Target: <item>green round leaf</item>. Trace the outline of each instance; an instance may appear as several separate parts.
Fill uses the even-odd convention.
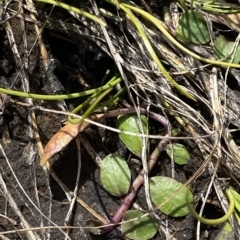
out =
[[[164,202],[181,187],[182,187],[183,184],[171,178],[162,176],[157,176],[159,177],[154,177],[150,178],[150,195],[153,202],[157,207]],[[185,186],[172,198],[169,201],[159,208],[162,212],[173,217],[181,217],[187,215],[189,212],[186,200],[188,196],[188,200],[192,205],[193,203],[193,196],[190,190]]]
[[[124,131],[141,134],[140,121],[137,115],[135,114],[128,114],[126,115],[122,115],[118,117],[117,122],[117,128],[122,131]],[[139,157],[141,157],[142,153],[142,139],[141,137],[128,135],[129,134],[120,133],[119,136],[121,140],[130,151],[134,154]],[[143,128],[145,134],[148,134],[148,126],[147,119],[145,115],[140,115]]]
[[[220,37],[217,37],[214,43],[214,53],[217,59],[223,60],[227,62],[238,63],[240,62],[240,47],[238,44],[236,51],[234,49],[235,44],[236,43],[227,41],[223,36],[218,36]]]
[[[123,221],[127,221],[136,218],[140,218],[140,219],[125,223],[121,224],[122,230],[125,235],[130,239],[137,240],[146,240],[150,239],[156,234],[158,227],[157,221],[152,217],[149,215],[145,217],[141,218],[140,217],[145,214],[144,213],[138,210],[132,210],[125,212],[123,216]]]
[[[169,157],[174,159],[172,160],[178,164],[182,165],[187,164],[187,162],[190,160],[190,156],[187,150],[184,145],[176,143],[177,144],[168,144],[166,148],[166,151]]]
[[[182,15],[179,21],[179,24],[176,30],[176,37],[181,41],[186,42],[190,42],[198,44],[204,44],[210,41],[210,36],[206,22],[203,16],[200,12],[190,10],[182,14]]]
[[[100,180],[104,188],[105,189],[111,194],[115,196],[119,196],[126,195],[129,189],[130,185],[130,178],[131,180],[130,172],[129,168],[124,158],[116,154],[110,154],[104,158],[100,169]]]

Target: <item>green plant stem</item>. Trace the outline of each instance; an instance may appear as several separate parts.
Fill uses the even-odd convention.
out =
[[[95,111],[96,111],[100,109],[102,110],[105,107],[107,107],[108,110],[111,109],[112,106],[120,100],[120,96],[127,92],[127,88],[125,87],[124,87],[119,91],[110,99],[105,102],[104,102],[97,107]]]
[[[96,16],[88,12],[82,10],[73,6],[60,2],[52,0],[34,0],[34,1],[46,3],[58,6],[59,7],[63,8],[69,11],[72,11],[78,14],[80,14],[98,23],[103,26],[106,26],[106,23],[102,20]]]
[[[230,5],[229,3],[223,2],[220,3],[218,0],[211,0],[213,1],[205,2],[203,3],[201,7],[202,10],[210,12],[217,14],[230,14],[239,13],[240,11],[240,10],[237,6],[237,5]],[[235,6],[237,7],[235,8],[234,8]]]
[[[88,97],[86,101],[85,101],[77,107],[70,113],[72,113],[76,114],[80,111],[92,101],[100,94],[94,93],[92,96]],[[73,120],[75,119],[70,116],[68,116],[68,120],[72,123],[74,123]],[[79,118],[78,120],[80,120]]]
[[[198,55],[186,48],[177,41],[164,27],[159,20],[150,14],[144,11],[139,8],[126,4],[123,3],[122,5],[131,10],[140,14],[145,18],[150,21],[164,34],[167,39],[173,43],[173,44],[184,52],[193,57],[194,58],[209,64],[217,65],[221,66],[226,67],[240,68],[240,64],[235,64],[226,62],[216,61],[204,58]]]
[[[200,216],[196,211],[192,205],[188,200],[188,195],[187,198],[187,204],[188,208],[192,215],[202,223],[208,225],[218,225],[223,223],[227,221],[233,213],[234,212],[235,204],[235,199],[232,193],[230,188],[229,187],[226,191],[227,197],[228,195],[229,203],[229,208],[225,215],[223,217],[216,219],[208,219]]]
[[[81,119],[75,119],[71,118],[71,116],[68,117],[68,121],[73,124],[79,124],[83,122],[85,118],[86,118],[92,114],[92,113],[95,109],[98,103],[114,88],[108,88],[108,89],[101,93],[96,99],[90,107],[86,110]]]
[[[139,189],[142,185],[144,182],[144,170],[141,170],[140,172],[133,182],[131,186],[127,195],[123,199],[121,204],[113,216],[110,221],[110,223],[116,223],[120,222],[122,218],[124,213],[128,210],[132,203]],[[149,157],[148,160],[148,168],[149,174],[153,168],[156,164],[159,156],[160,155],[164,145],[168,142],[168,139],[162,139],[159,143],[158,145]],[[166,137],[169,136],[168,131],[168,122],[165,118],[160,115],[151,112],[147,112],[153,117],[164,125],[166,132]],[[113,230],[116,226],[117,225],[112,225],[114,226],[107,226],[101,229],[101,234],[105,234]],[[140,112],[144,112],[147,110],[140,110]]]
[[[92,101],[96,98],[101,94],[101,92],[97,92],[95,93],[91,96],[87,98],[87,100],[82,103],[71,112],[72,113],[76,114],[80,111]],[[81,122],[80,119],[75,119],[70,116],[68,116],[68,121],[71,123],[76,124]],[[119,78],[118,74],[117,76],[116,74],[109,82],[105,85],[110,84],[115,81],[115,80]],[[113,99],[108,100],[110,101]]]
[[[9,89],[1,88],[0,87],[0,92],[11,95],[19,97],[30,98],[44,100],[62,100],[76,98],[91,95],[95,93],[102,92],[108,89],[113,87],[117,84],[121,82],[122,78],[118,78],[112,82],[101,87],[77,93],[66,94],[58,95],[47,95],[28,93],[22,92]]]
[[[141,24],[131,11],[128,9],[130,9],[130,5],[124,4],[120,4],[120,8],[126,13],[128,17],[133,23],[137,29],[144,42],[145,46],[147,49],[152,58],[157,65],[160,71],[163,75],[170,83],[173,86],[182,94],[186,96],[186,97],[195,101],[197,100],[192,96],[177,83],[172,77],[159,60],[149,40],[148,39],[144,29]],[[112,3],[115,1],[111,0],[105,0],[108,2]]]

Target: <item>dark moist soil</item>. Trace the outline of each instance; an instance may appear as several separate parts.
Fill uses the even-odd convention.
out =
[[[3,114],[1,116],[1,123],[2,145],[6,154],[8,162],[1,152],[0,157],[0,173],[6,185],[8,191],[22,214],[31,227],[39,227],[52,225],[43,215],[43,214],[58,226],[65,226],[64,221],[69,208],[69,203],[66,196],[59,185],[51,176],[47,170],[39,166],[39,156],[36,148],[34,153],[33,162],[29,163],[30,153],[28,145],[37,141],[29,137],[27,116],[29,108],[8,102],[4,95],[5,102]],[[86,84],[93,88],[101,86],[101,81],[107,69],[111,70],[110,74],[114,76],[116,67],[111,59],[105,55],[96,60],[96,53],[84,50],[84,43],[76,45],[65,39],[68,37],[60,34],[56,37],[48,30],[44,30],[43,39],[49,54],[53,60],[52,75],[54,79],[54,86],[47,80],[42,61],[38,44],[36,44],[31,53],[29,59],[30,64],[28,68],[30,88],[32,93],[53,94],[79,92],[87,89]],[[86,150],[82,147],[81,151],[82,165],[78,196],[93,209],[104,218],[111,218],[122,201],[110,195],[103,189],[99,180],[99,169]],[[78,165],[77,160],[77,151],[75,142],[73,141],[51,161],[54,172],[70,190],[74,190]],[[129,159],[129,153],[119,141],[118,136],[114,133],[100,129],[96,127],[91,127],[83,133],[97,153],[103,156],[109,153],[120,153],[124,158]],[[0,32],[0,86],[8,88],[14,85],[13,89],[19,89],[21,85],[21,80],[17,75],[16,65],[5,30],[3,28]],[[10,239],[29,239],[26,233],[16,231],[21,228],[21,221],[9,204],[8,199],[1,191],[0,198],[0,227],[0,232],[15,230],[15,233],[5,235]],[[169,230],[174,237],[171,239],[186,240],[194,239],[196,222],[190,215],[183,218],[172,218],[156,212],[164,222],[168,224]],[[37,124],[41,140],[44,146],[53,135],[59,130],[66,119],[63,115],[43,112],[36,110]],[[200,164],[198,160],[198,151],[194,148],[189,150],[192,158],[188,166],[182,167],[176,166],[176,179],[184,183],[196,170]],[[71,229],[69,234],[71,239],[99,239],[110,239],[114,240],[125,239],[120,230],[116,229],[108,235],[100,236],[93,236],[88,230],[80,229]],[[84,227],[88,219],[95,219],[84,207],[76,203],[73,209],[70,226]],[[163,153],[160,158],[151,175],[158,175],[171,176],[170,159]],[[19,26],[19,18],[14,18],[10,21],[21,57],[23,57],[23,49],[22,32]],[[64,239],[64,235],[57,228],[44,231],[35,231],[41,239]],[[201,226],[201,239],[213,239],[218,227]],[[36,39],[33,23],[26,23],[26,30],[28,47],[32,46]],[[210,176],[202,174],[195,184],[195,192],[199,195],[199,190],[207,187],[205,181]],[[144,188],[140,188],[135,202],[147,211]],[[50,109],[59,110],[58,103],[35,100],[34,104]],[[133,179],[141,169],[141,164],[136,163],[132,160],[128,160],[131,170]],[[219,217],[220,213],[218,207],[208,203],[207,210],[213,213],[210,217]],[[70,111],[84,100],[76,99],[66,102],[66,106]],[[77,79],[68,77],[77,75],[85,80],[85,85]],[[103,122],[108,125],[115,126],[115,120],[111,119]],[[8,144],[4,136],[6,128],[9,132]],[[24,102],[23,98],[11,97],[17,101]],[[152,239],[163,239],[159,233]],[[2,216],[16,221],[14,224]],[[157,141],[152,141],[152,147],[156,145]],[[159,127],[155,127],[156,131],[160,131]],[[42,213],[37,211],[36,206]],[[45,234],[49,233],[50,238]]]

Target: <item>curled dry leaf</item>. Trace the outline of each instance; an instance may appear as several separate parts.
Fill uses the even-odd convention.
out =
[[[85,121],[81,122],[83,123],[77,124],[73,124],[69,123],[62,128],[50,139],[45,148],[41,157],[40,164],[40,166],[44,166],[49,159],[56,153],[60,151],[65,147],[81,132],[87,127],[88,127],[90,123]],[[104,115],[102,114],[98,114],[90,117],[89,119],[94,120],[98,120]]]

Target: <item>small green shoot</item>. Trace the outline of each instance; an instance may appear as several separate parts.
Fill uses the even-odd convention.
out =
[[[91,96],[71,112],[75,114],[77,113],[81,110],[88,105],[90,105],[89,106],[83,114],[81,119],[75,119],[70,116],[68,116],[68,121],[73,124],[78,124],[84,121],[84,119],[91,115],[94,111],[98,108],[101,101],[113,88],[114,87],[101,91],[97,91]],[[113,102],[118,100],[118,96],[122,95],[121,94],[122,91],[117,92],[120,94],[120,95],[116,94],[114,97],[109,99],[108,102],[100,104],[102,105],[102,107],[105,106],[109,105],[110,106]],[[111,85],[115,80],[120,79],[122,79],[117,75],[113,76],[110,81],[106,84],[104,85]]]
[[[106,90],[100,94],[98,94],[91,105],[86,110],[82,116],[82,119],[74,119],[69,116],[68,119],[70,123],[77,124],[82,123],[84,120],[85,119],[91,115],[94,111],[97,106],[101,101],[113,88],[110,88]],[[91,96],[89,101],[87,98],[86,102],[90,102],[91,98]],[[77,109],[78,109],[82,106],[80,104]],[[74,111],[73,113],[75,113]],[[75,112],[75,109],[74,110]]]
[[[230,189],[234,197],[235,201],[235,210],[234,212],[237,219],[240,224],[240,197],[239,193],[235,191],[235,190],[231,188],[232,189]]]
[[[129,222],[123,223],[121,225],[122,231],[126,236],[128,238],[134,240],[147,240],[152,238],[156,233],[158,228],[158,224],[156,220],[152,217],[150,215],[143,217],[144,213],[138,210],[131,210],[126,212],[123,216],[123,221],[128,221],[129,221]],[[131,221],[128,220],[135,219],[133,218],[138,218],[137,220]]]
[[[163,203],[164,202],[177,191],[183,186],[183,184],[171,178],[163,176],[156,176],[158,177],[154,177],[150,178],[150,195],[153,202],[157,207]],[[179,217],[186,216],[189,212],[188,205],[186,197],[187,194],[189,196],[188,201],[193,204],[193,196],[190,190],[185,186],[173,197],[166,203],[162,206],[159,208],[164,214],[169,215],[173,217]]]
[[[181,144],[176,143],[174,144],[168,144],[166,148],[166,151],[169,157],[176,163],[180,165],[184,165],[187,164],[190,159],[190,156],[185,146]]]
[[[103,224],[98,220],[94,219],[90,219],[86,221],[86,225],[89,229],[90,232],[95,235],[99,235],[101,233],[101,229],[97,227],[99,227]]]
[[[194,11],[188,11],[184,13],[183,13],[179,21],[179,24],[176,30],[176,36],[180,41],[185,42],[191,42],[197,44],[204,44],[210,41],[210,35],[209,33],[207,24],[203,16],[200,12]]]
[[[126,114],[128,115],[123,115],[118,117],[117,122],[117,128],[122,131],[137,133],[141,134],[140,122],[138,117],[137,114]],[[122,133],[119,136],[121,140],[130,151],[134,154],[139,157],[141,157],[142,153],[142,138],[137,136],[132,136]],[[140,115],[143,128],[144,132],[144,134],[148,134],[148,124],[147,119],[145,115]]]
[[[114,154],[110,154],[104,158],[100,169],[100,180],[105,190],[107,191],[114,196],[118,196],[119,197],[127,194],[128,190],[129,190],[131,177],[129,168],[124,158],[123,159],[120,155]]]
[[[217,59],[222,59],[227,62],[238,63],[240,62],[240,47],[238,43],[237,47],[235,42],[232,42],[228,41],[222,36],[218,36],[220,37],[217,37],[214,43],[214,53]]]
[[[223,1],[213,0],[205,1],[207,0],[199,0],[195,1],[191,0],[192,5],[194,5],[194,7],[199,8],[200,6],[201,10],[202,10],[214,13],[217,15],[218,14],[230,14],[239,13],[240,11],[239,3],[238,5],[236,2],[236,4]]]

